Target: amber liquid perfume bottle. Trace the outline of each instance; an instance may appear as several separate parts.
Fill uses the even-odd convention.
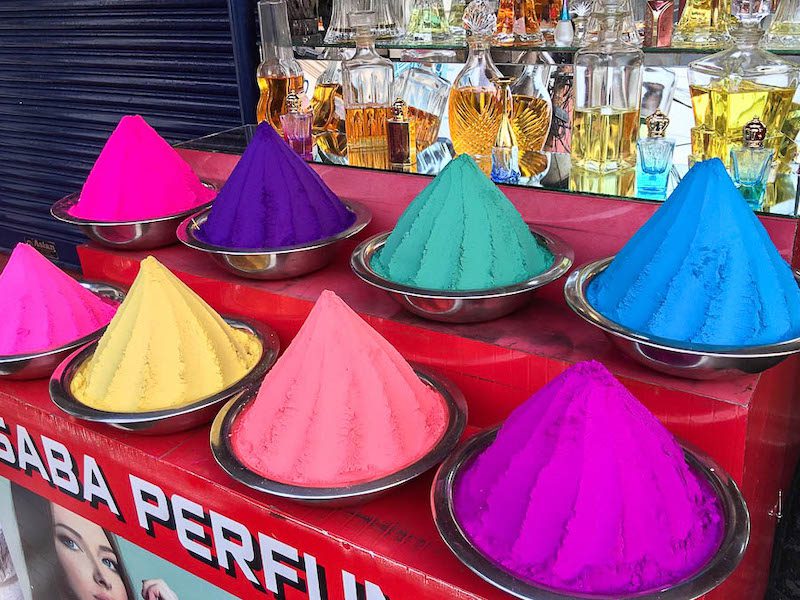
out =
[[[491,179],[497,183],[517,183],[521,175],[519,163],[519,149],[516,135],[511,123],[513,112],[513,98],[510,90],[511,78],[501,78],[496,81],[500,87],[504,101],[501,121],[492,150],[492,160]]]
[[[408,106],[409,117],[414,122],[416,152],[420,152],[434,143],[438,137],[442,115],[447,104],[450,87],[450,83],[435,72],[432,65],[424,63],[405,70],[396,78],[393,88],[393,95],[403,99]]]
[[[389,167],[393,170],[410,171],[416,162],[416,150],[414,126],[413,120],[409,118],[408,106],[402,98],[397,98],[392,106],[392,113],[386,124]]]
[[[282,135],[280,116],[287,112],[286,99],[289,92],[293,91],[300,95],[303,91],[304,79],[302,70],[293,56],[288,20],[287,6],[285,0],[261,0],[258,4],[262,43],[262,61],[257,70],[257,79],[260,95],[257,107],[257,123],[267,120]]]
[[[503,101],[495,80],[503,76],[492,61],[490,53],[490,42],[496,26],[496,17],[485,0],[472,0],[465,10],[464,22],[469,50],[466,64],[456,77],[450,92],[448,111],[451,137],[456,154],[470,154],[487,175],[491,173],[491,153],[503,113]]]

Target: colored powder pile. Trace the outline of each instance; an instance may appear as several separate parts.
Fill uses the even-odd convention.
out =
[[[600,363],[589,362],[576,365],[548,384],[512,413],[493,442],[470,464],[456,482],[454,513],[477,548],[520,578],[563,591],[602,594],[619,594],[648,590],[681,581],[699,570],[719,548],[724,530],[722,507],[709,484],[689,469],[679,445],[654,416],[629,393]]]
[[[115,303],[102,299],[86,289],[50,262],[29,245],[20,243],[16,246],[0,276],[0,356],[35,353],[60,347],[76,341],[106,326],[113,317],[117,307]]]
[[[447,407],[439,395],[423,383],[397,351],[331,291],[324,291],[296,337],[264,380],[256,398],[234,425],[231,438],[233,451],[249,469],[271,480],[308,487],[336,487],[373,481],[399,471],[420,459],[439,442],[444,433],[448,419]]]
[[[187,163],[140,115],[123,117],[107,141],[84,184],[79,201],[68,212],[75,217],[104,222],[136,221],[169,216],[188,211],[212,200],[216,192],[203,185]]]
[[[441,172],[413,201],[404,212],[382,248],[372,259],[371,266],[380,275],[395,282],[431,290],[481,290],[519,283],[548,269],[553,264],[553,255],[538,243],[514,206],[483,173],[470,156],[462,154],[448,164]]]
[[[738,347],[778,342],[800,336],[800,293],[790,268],[779,254],[761,223],[735,188],[720,160],[713,159],[695,165],[667,200],[622,249],[605,271],[594,279],[587,290],[587,301],[606,317],[633,330],[680,342]]]
[[[152,256],[141,261],[139,272],[129,292],[99,343],[93,355],[77,372],[72,382],[72,392],[80,402],[101,410],[128,413],[175,408],[189,404],[221,391],[241,379],[260,359],[262,348],[256,337],[230,326],[198,296]]]
[[[198,238],[213,245],[239,249],[267,249],[299,245],[337,235],[352,225],[356,218],[305,161],[296,154],[267,122],[258,126],[251,141],[215,200],[208,218],[197,233]]]

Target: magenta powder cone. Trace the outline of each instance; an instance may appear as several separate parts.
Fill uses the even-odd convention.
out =
[[[682,449],[662,424],[598,362],[577,364],[545,386],[511,414],[498,433],[495,441],[468,466],[455,484],[455,513],[459,522],[479,550],[519,578],[565,592],[615,594],[649,590],[681,581],[697,572],[716,552],[723,538],[724,521],[720,503],[709,484],[688,468]]]

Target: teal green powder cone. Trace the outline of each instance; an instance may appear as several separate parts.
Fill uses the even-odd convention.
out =
[[[383,247],[372,259],[371,266],[380,275],[395,282],[431,290],[481,290],[519,283],[548,269],[553,263],[553,255],[536,240],[514,206],[482,172],[469,155],[461,155],[448,164],[436,178],[419,194],[404,212]]]

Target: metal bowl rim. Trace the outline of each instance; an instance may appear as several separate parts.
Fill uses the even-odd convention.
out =
[[[255,490],[283,498],[312,503],[334,502],[338,500],[354,500],[383,492],[403,484],[430,470],[446,458],[458,444],[466,425],[467,406],[462,392],[448,379],[412,363],[415,372],[422,381],[437,392],[446,404],[449,415],[448,424],[442,436],[426,455],[397,472],[374,481],[339,487],[306,487],[283,483],[263,477],[257,474],[240,462],[229,443],[231,430],[238,417],[257,393],[257,388],[253,386],[228,402],[218,413],[211,427],[210,442],[213,456],[222,469],[234,479]]]
[[[716,494],[726,516],[726,525],[720,545],[714,555],[693,574],[681,581],[660,588],[624,594],[595,594],[557,590],[522,579],[493,561],[473,544],[455,517],[453,498],[453,485],[465,465],[493,441],[501,426],[496,426],[478,433],[464,442],[440,467],[435,476],[431,492],[431,506],[435,525],[445,543],[459,560],[473,572],[489,583],[516,597],[528,600],[683,600],[700,597],[722,583],[739,565],[748,545],[750,533],[749,513],[742,495],[733,479],[709,456],[690,444],[677,440],[682,448],[689,467],[709,484]]]
[[[75,349],[88,343],[100,337],[108,325],[105,325],[79,339],[59,347],[32,353],[13,355],[0,355],[0,364],[10,364],[37,359]],[[79,280],[78,283],[97,295],[99,294],[94,289],[104,289],[115,292],[124,298],[125,292],[122,288],[105,282],[95,281]]]
[[[396,293],[408,296],[435,299],[484,299],[504,297],[532,291],[550,283],[565,274],[572,266],[574,259],[574,251],[558,236],[540,231],[529,224],[530,231],[553,255],[553,263],[547,270],[521,282],[501,287],[476,290],[435,290],[406,285],[392,281],[381,276],[373,269],[370,263],[375,253],[382,248],[391,232],[387,231],[374,235],[357,246],[351,256],[351,268],[358,277],[367,283],[391,293]]]
[[[777,356],[786,356],[800,351],[800,337],[765,345],[754,345],[737,347],[706,344],[687,344],[682,342],[636,332],[604,316],[591,305],[586,295],[586,291],[592,280],[604,270],[615,257],[611,256],[582,265],[573,271],[565,283],[564,294],[567,303],[573,311],[585,320],[612,335],[637,343],[658,349],[702,356],[736,358],[765,358]],[[800,274],[795,273],[795,279],[800,278]]]
[[[371,211],[364,205],[355,201],[342,199],[341,201],[351,213],[355,214],[355,221],[346,229],[333,236],[297,245],[272,248],[251,249],[231,248],[209,244],[197,238],[194,234],[194,229],[202,225],[207,218],[211,207],[207,206],[195,211],[184,219],[177,227],[176,234],[179,241],[188,247],[208,253],[237,256],[270,255],[290,254],[295,252],[312,250],[325,247],[335,243],[349,238],[361,232],[371,221]]]
[[[152,423],[195,412],[227,399],[242,389],[258,381],[275,364],[280,348],[279,339],[276,332],[267,324],[222,315],[223,319],[231,326],[255,336],[261,344],[262,355],[253,367],[240,379],[221,391],[186,405],[176,408],[139,412],[115,412],[96,409],[80,402],[75,398],[70,389],[71,377],[67,377],[68,372],[74,373],[80,365],[92,356],[99,340],[94,341],[78,349],[65,359],[56,369],[51,377],[49,387],[52,401],[63,411],[73,416],[84,420],[109,424],[120,424],[124,425]]]
[[[210,208],[213,200],[184,211],[170,215],[148,219],[135,220],[129,221],[100,221],[90,220],[74,216],[69,214],[67,209],[75,204],[80,196],[80,192],[75,192],[55,202],[51,207],[50,212],[53,217],[63,222],[79,226],[102,227],[107,227],[133,225],[142,225],[179,219],[183,219],[190,215],[202,210]],[[214,191],[218,191],[218,186],[214,183],[205,180],[201,180],[201,184]]]

